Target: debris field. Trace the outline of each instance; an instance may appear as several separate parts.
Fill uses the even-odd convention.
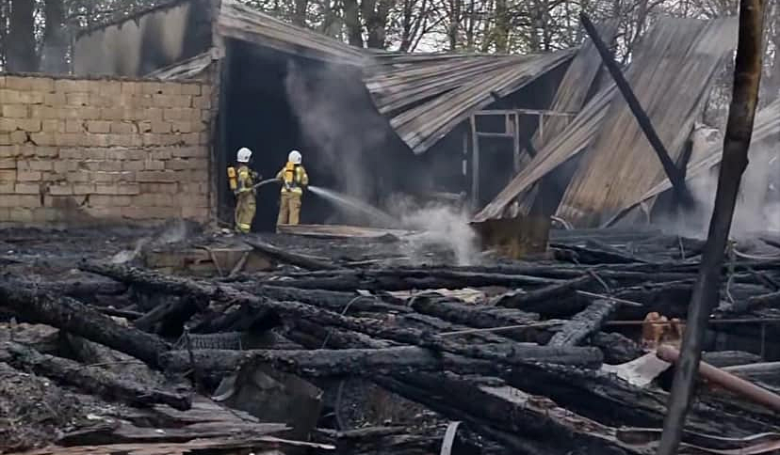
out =
[[[168,227],[158,229],[0,230],[2,273],[0,289],[0,453],[56,454],[307,453],[370,454],[485,453],[528,454],[651,454],[660,438],[673,367],[704,242],[646,229],[553,230],[548,254],[524,261],[510,261],[482,253],[478,265],[457,266],[447,248],[414,245],[413,235],[392,232],[374,236],[260,235],[236,237],[190,225],[174,236]],[[731,245],[721,279],[721,305],[712,316],[700,382],[682,442],[686,453],[739,454],[771,453],[780,449],[780,362],[780,240],[767,234]],[[167,255],[171,262],[200,250],[202,263],[161,267],[159,257]],[[239,251],[237,261],[220,264],[226,251]]]

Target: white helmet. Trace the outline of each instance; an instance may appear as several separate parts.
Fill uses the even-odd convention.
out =
[[[250,160],[253,152],[249,149],[245,147],[242,147],[237,153],[237,162],[242,163],[248,163]]]
[[[302,163],[302,156],[300,152],[296,150],[294,150],[289,153],[288,160],[292,163],[297,165]]]

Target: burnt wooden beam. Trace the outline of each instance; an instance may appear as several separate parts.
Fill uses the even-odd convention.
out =
[[[34,373],[78,388],[89,393],[93,393],[111,401],[120,401],[134,406],[147,407],[159,404],[165,404],[179,410],[188,410],[191,406],[191,396],[146,387],[128,378],[120,378],[110,372],[100,368],[85,366],[75,361],[41,353],[27,346],[16,343],[7,342],[0,345],[0,358],[7,357],[6,361],[17,368]]]
[[[697,281],[694,286],[688,313],[687,324],[681,348],[681,357],[676,369],[661,441],[658,450],[658,455],[674,455],[678,451],[686,419],[693,397],[693,391],[702,354],[702,348],[711,312],[718,302],[718,294],[722,267],[736,203],[743,174],[748,164],[748,154],[753,132],[754,117],[757,104],[762,70],[764,0],[740,0],[738,43],[734,74],[733,93],[725,136],[714,209]]]
[[[607,69],[611,75],[645,135],[656,153],[668,178],[672,184],[682,206],[687,209],[694,206],[695,202],[687,186],[684,174],[675,164],[652,125],[651,121],[639,102],[606,45],[601,39],[594,25],[585,13],[580,13],[580,18],[586,31],[596,47]]]
[[[158,337],[132,327],[125,327],[116,323],[113,319],[69,297],[58,297],[26,288],[15,282],[0,282],[0,307],[9,308],[24,321],[49,325],[101,344],[139,359],[156,368],[159,354],[169,349],[170,345]]]
[[[547,345],[560,347],[567,346],[575,346],[600,329],[604,322],[614,314],[618,306],[618,302],[614,300],[596,300],[584,310],[576,315],[569,321],[564,324],[559,331],[555,334]]]

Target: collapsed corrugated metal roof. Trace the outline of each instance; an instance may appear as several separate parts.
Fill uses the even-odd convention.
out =
[[[280,51],[287,52],[312,58],[337,63],[361,66],[369,63],[371,59],[370,54],[328,36],[300,27],[285,22],[241,4],[235,0],[222,0],[219,14],[217,20],[217,30],[222,36],[263,45]]]
[[[758,151],[757,145],[778,137],[780,133],[780,98],[768,106],[760,110],[756,115],[751,143],[750,156]],[[723,144],[719,142],[704,152],[699,160],[689,165],[687,169],[686,180],[692,181],[719,165],[722,159]],[[612,225],[628,212],[649,201],[662,193],[671,189],[671,182],[665,177],[661,182],[654,186],[639,198],[635,200],[611,218],[605,222],[604,226]]]
[[[509,95],[570,60],[574,55],[574,49],[547,54],[520,56],[453,55],[442,54],[422,55],[375,54],[375,65],[369,68],[365,81],[379,111],[389,116],[391,125],[404,142],[416,153],[422,153],[432,146],[463,121],[467,119],[472,112],[488,106],[498,98]]]
[[[560,136],[545,146],[526,168],[522,170],[498,196],[475,217],[476,221],[500,217],[506,208],[517,196],[570,158],[585,150],[558,209],[558,215],[577,225],[586,226],[597,224],[602,217],[610,215],[636,199],[664,177],[662,168],[624,99],[612,87],[604,90],[589,103]],[[659,21],[638,50],[626,77],[652,121],[658,134],[674,159],[678,158],[695,119],[703,107],[704,97],[717,69],[736,44],[736,22],[733,18],[710,21],[664,18]]]

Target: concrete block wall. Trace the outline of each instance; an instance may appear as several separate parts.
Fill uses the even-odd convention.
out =
[[[209,218],[209,126],[211,118],[211,87],[205,82],[162,82],[104,79],[98,80],[0,75],[0,222],[41,224],[55,222],[74,224],[127,219],[140,221],[182,218],[204,221]]]

